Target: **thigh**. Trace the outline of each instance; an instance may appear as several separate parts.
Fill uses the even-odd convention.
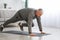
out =
[[[16,16],[13,16],[10,20],[13,22],[15,22],[23,20],[19,15],[14,15]]]
[[[23,26],[27,26],[28,28],[28,23],[26,22],[27,23],[22,23]],[[32,23],[32,28],[34,25],[34,23]]]

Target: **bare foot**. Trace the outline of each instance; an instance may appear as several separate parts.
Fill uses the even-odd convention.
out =
[[[31,32],[30,36],[36,36],[36,34],[32,34]]]

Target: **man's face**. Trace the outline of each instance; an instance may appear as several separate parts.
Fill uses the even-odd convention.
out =
[[[36,12],[36,16],[42,16],[43,13],[42,10],[37,10]]]
[[[43,15],[43,11],[41,10],[39,10],[41,15],[42,13]]]

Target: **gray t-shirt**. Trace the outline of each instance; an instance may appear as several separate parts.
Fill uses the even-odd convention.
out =
[[[26,8],[22,9],[17,12],[24,21],[25,19],[28,20],[26,19],[33,17],[31,18],[35,18],[35,9],[29,8]]]

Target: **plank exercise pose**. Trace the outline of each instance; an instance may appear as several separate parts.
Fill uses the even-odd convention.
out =
[[[2,25],[0,27],[0,31],[3,31],[3,28],[7,26],[6,25],[10,24],[11,23],[12,23],[23,20],[26,21],[26,25],[28,26],[28,30],[30,35],[36,35],[34,34],[33,34],[31,30],[32,26],[34,26],[33,21],[33,19],[37,18],[36,19],[38,24],[39,30],[43,35],[44,33],[42,29],[41,22],[41,15],[43,14],[42,9],[34,10],[36,9],[29,8],[25,8],[23,9],[22,9],[16,12],[16,13],[13,17],[8,20]],[[22,31],[23,29],[23,27],[25,24],[20,25],[20,22],[19,24]]]

